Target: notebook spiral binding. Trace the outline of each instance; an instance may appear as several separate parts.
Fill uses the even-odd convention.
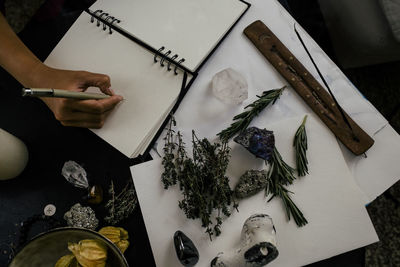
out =
[[[163,46],[155,52],[155,48],[153,51],[154,55],[154,63],[159,62],[161,67],[165,67],[164,61],[168,61],[167,66],[167,70],[171,72],[172,68],[171,65],[175,65],[174,70],[174,75],[178,75],[177,69],[182,68],[181,63],[185,62],[185,58],[182,58],[177,61],[180,55],[176,54],[170,57],[169,55],[173,53],[170,49],[165,52],[163,52],[167,49]],[[115,23],[119,23],[122,21],[115,17],[104,11],[99,9],[94,11],[87,11],[91,16],[90,22],[93,23],[96,21],[96,26],[99,27],[102,25],[102,28],[105,32],[109,27],[109,34],[113,34],[112,27]],[[160,60],[157,60],[157,56],[160,57]]]
[[[107,13],[102,10],[97,10],[95,11],[94,11],[92,16],[91,17],[91,23],[94,23],[95,19],[97,20],[96,25],[99,28],[102,22],[102,28],[105,32],[107,29],[107,24],[106,24],[99,19],[102,19],[109,23],[112,25],[115,23],[119,23],[122,21]],[[109,34],[112,34],[112,29],[109,25]]]
[[[163,55],[160,60],[160,66],[163,67],[165,66],[164,62],[165,60],[172,52],[171,50],[167,50]],[[174,54],[173,56],[169,58],[170,60],[167,65],[167,70],[170,71],[172,70],[171,65],[171,61],[174,61],[179,57],[178,54]],[[177,62],[177,65],[175,65],[174,72],[175,75],[179,74],[177,72],[178,65],[184,62],[185,60],[186,59],[182,58]],[[165,49],[165,47],[163,46],[157,50],[157,52],[162,53]],[[154,57],[154,62],[156,63],[158,62],[157,58],[157,54],[155,54]]]

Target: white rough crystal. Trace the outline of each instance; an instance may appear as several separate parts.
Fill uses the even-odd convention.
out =
[[[246,220],[243,226],[241,234],[241,242],[237,247],[227,251],[218,253],[217,257],[214,258],[211,263],[211,267],[222,267],[226,266],[233,267],[242,267],[246,266],[257,267],[261,267],[266,265],[277,257],[279,253],[276,246],[277,246],[276,232],[271,217],[266,214],[254,214]]]
[[[76,187],[83,188],[87,188],[90,186],[89,185],[86,172],[83,167],[82,167],[77,163],[73,161],[69,161],[65,162],[63,167],[62,170],[62,174],[66,179],[66,180],[72,184]]]
[[[248,87],[247,82],[243,75],[234,70],[230,68],[227,68],[215,74],[212,80],[212,90],[214,95],[223,102],[229,104],[239,104],[248,98]]]

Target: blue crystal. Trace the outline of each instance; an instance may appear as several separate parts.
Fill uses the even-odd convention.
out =
[[[273,151],[275,145],[275,141],[274,137],[273,132],[265,129],[260,129],[256,127],[250,127],[244,131],[233,140],[243,146],[249,151],[257,157],[265,160],[270,161]]]

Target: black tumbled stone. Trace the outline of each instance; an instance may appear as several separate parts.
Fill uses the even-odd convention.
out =
[[[175,232],[174,237],[174,244],[177,256],[182,265],[186,267],[190,267],[195,265],[198,262],[199,258],[199,253],[197,249],[191,240],[182,232],[178,230],[178,231]]]

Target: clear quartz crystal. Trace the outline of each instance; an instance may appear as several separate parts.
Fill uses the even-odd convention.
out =
[[[212,90],[214,95],[223,102],[229,104],[239,104],[248,98],[248,87],[247,82],[243,75],[234,70],[230,68],[227,68],[215,74],[212,80]]]
[[[62,174],[66,179],[69,183],[73,184],[76,187],[88,189],[89,185],[86,172],[83,167],[82,167],[77,163],[73,161],[68,161],[66,162],[65,162],[63,167],[62,170]]]

